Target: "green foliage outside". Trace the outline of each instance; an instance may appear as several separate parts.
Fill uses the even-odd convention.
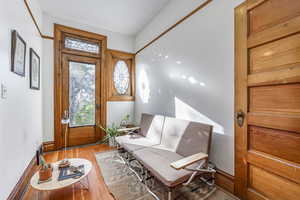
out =
[[[80,112],[76,112],[74,117],[75,121],[75,124],[90,124],[90,125],[94,124],[95,114],[95,108],[94,104],[86,104],[88,105],[84,105],[79,111]]]

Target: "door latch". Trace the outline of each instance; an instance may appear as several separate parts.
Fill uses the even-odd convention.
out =
[[[240,126],[238,127],[242,127],[244,123],[245,117],[245,113],[242,111],[238,111],[236,114],[236,118],[237,124]]]

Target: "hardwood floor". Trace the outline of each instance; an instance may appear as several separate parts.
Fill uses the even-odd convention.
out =
[[[93,164],[93,168],[88,176],[89,186],[89,190],[81,189],[81,184],[76,184],[71,187],[66,188],[55,191],[49,192],[44,192],[38,191],[30,187],[25,194],[23,198],[25,200],[115,200],[110,194],[105,184],[103,179],[94,154],[97,152],[103,152],[112,149],[106,145],[94,145],[92,146],[88,146],[84,147],[74,148],[67,150],[67,156],[70,158],[84,158],[90,160]],[[45,158],[47,162],[54,162],[62,159],[64,155],[62,151],[56,151],[54,152],[50,152],[45,154]]]

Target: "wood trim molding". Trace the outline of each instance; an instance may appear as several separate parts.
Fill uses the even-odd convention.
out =
[[[248,11],[253,9],[267,1],[268,0],[254,0],[250,1],[248,0],[247,3],[247,8],[246,8]]]
[[[27,1],[28,0],[24,0],[25,5],[32,19],[35,26],[39,33],[41,37],[41,38],[46,39],[54,40],[54,37],[49,36],[45,35],[41,32],[41,30],[38,25],[36,20],[35,19],[34,15],[33,14]]]
[[[216,177],[214,178],[216,178],[215,182],[216,180],[216,185],[217,185],[222,188],[231,193],[232,194],[234,194],[234,190],[235,184],[234,176],[231,175],[221,170],[217,169]]]
[[[169,32],[177,26],[196,13],[205,7],[211,2],[214,0],[207,0],[192,11],[188,14],[182,18],[174,24],[160,34],[152,40],[145,45],[134,54],[136,55],[152,44],[163,36]],[[41,38],[46,39],[54,40],[54,37],[42,34],[41,29],[40,29],[28,3],[27,0],[24,0],[25,5],[33,21],[33,22],[41,37]],[[258,1],[262,1],[264,0],[260,0]]]
[[[107,55],[106,62],[107,60],[106,66],[108,71],[107,84],[107,101],[134,101],[135,97],[135,54],[120,51],[112,50],[111,49],[107,51]],[[129,87],[128,94],[124,95],[118,95],[114,86],[113,79],[113,73],[115,64],[117,60],[121,60],[125,61],[128,66],[130,74],[130,83]]]
[[[35,155],[23,173],[21,177],[15,186],[7,199],[8,200],[18,200],[22,199],[23,195],[24,195],[26,190],[29,185],[30,180],[33,175],[38,168],[36,157]]]
[[[43,142],[43,152],[47,152],[54,151],[56,150],[55,143],[54,141],[50,141],[46,142]]]
[[[247,51],[247,44],[248,22],[247,11],[248,1],[245,1],[241,4],[235,8],[235,104],[235,108],[234,112],[242,111],[247,114],[247,103],[248,99],[247,94],[247,78],[248,72],[246,68],[248,62]],[[247,152],[248,138],[242,133],[247,132],[248,126],[239,127],[235,121],[234,127],[235,137],[235,171],[234,194],[240,198],[246,199],[247,190],[245,191],[247,180],[247,169],[245,160],[243,159]],[[247,124],[248,117],[246,116],[244,124]]]
[[[172,30],[177,26],[196,13],[201,10],[205,7],[214,0],[207,0],[192,11],[188,14],[182,18],[174,24],[160,34],[156,37],[141,48],[135,53],[136,55],[152,44],[165,35]]]

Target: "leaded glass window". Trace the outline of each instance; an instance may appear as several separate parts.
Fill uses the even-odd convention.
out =
[[[128,67],[125,61],[121,60],[115,64],[113,75],[113,78],[114,86],[116,90],[119,95],[125,95],[129,87],[130,81],[130,76]]]
[[[82,51],[86,52],[99,54],[99,49],[100,51],[99,44],[75,38],[70,37],[66,37],[65,40],[65,48],[67,48]]]
[[[95,125],[95,82],[95,70],[96,66],[93,64],[89,64],[77,62],[69,62],[69,107],[70,123],[70,127],[74,127],[91,125]]]

